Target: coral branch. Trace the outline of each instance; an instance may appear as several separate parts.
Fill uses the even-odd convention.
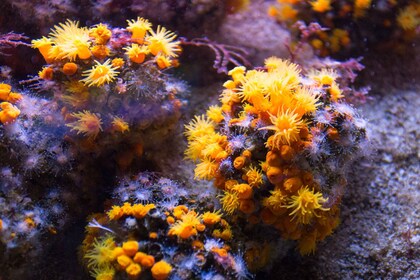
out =
[[[228,74],[228,64],[231,63],[236,66],[246,66],[248,67],[252,65],[247,59],[248,52],[242,48],[224,44],[216,43],[218,42],[211,41],[207,38],[196,38],[189,41],[185,38],[181,38],[181,45],[189,45],[198,47],[202,47],[202,46],[210,48],[214,52],[215,56],[215,60],[213,66],[218,71],[216,72]]]
[[[0,34],[0,55],[8,55],[2,51],[9,48],[14,48],[21,45],[27,46],[31,45],[21,40],[28,40],[29,38],[21,34],[13,33],[14,32],[10,32],[5,34]]]

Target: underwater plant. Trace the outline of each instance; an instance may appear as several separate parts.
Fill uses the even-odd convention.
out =
[[[365,122],[359,117],[354,108],[345,103],[343,92],[339,84],[339,75],[332,69],[314,70],[303,76],[298,65],[275,57],[266,58],[265,67],[247,71],[244,67],[237,67],[228,72],[232,79],[225,82],[223,91],[220,96],[221,105],[210,106],[205,115],[197,116],[186,127],[185,133],[189,145],[185,153],[186,157],[196,163],[195,178],[202,180],[213,180],[215,187],[220,191],[220,201],[223,209],[226,214],[246,221],[257,229],[262,226],[268,232],[275,229],[283,239],[297,240],[300,253],[304,255],[315,252],[316,243],[330,236],[339,223],[339,205],[345,189],[347,167],[356,157],[366,139]]]

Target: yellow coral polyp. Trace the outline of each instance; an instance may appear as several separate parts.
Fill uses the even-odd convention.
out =
[[[53,74],[54,70],[50,67],[42,67],[44,68],[40,71],[38,73],[39,78],[45,80],[52,80],[53,76]]]
[[[293,96],[294,101],[295,105],[295,109],[294,109],[297,114],[301,116],[305,114],[309,114],[315,112],[320,103],[318,103],[319,99],[319,97],[315,95],[315,93],[310,90],[311,89],[306,87],[302,87],[297,90],[297,91]]]
[[[150,30],[150,35],[146,37],[147,44],[149,49],[152,54],[156,56],[160,53],[169,57],[177,57],[179,52],[181,51],[180,42],[178,41],[174,41],[176,37],[175,33],[168,31],[164,27],[158,26],[157,31]]]
[[[210,134],[210,133],[214,132],[214,126],[213,122],[209,120],[203,115],[201,116],[195,116],[195,118],[187,125],[185,125],[185,131],[184,133],[188,140],[191,141],[198,138],[198,137]]]
[[[297,80],[300,74],[300,70],[297,64],[292,63],[289,61],[276,57],[273,56],[266,59],[265,58],[264,64],[267,69],[268,72],[286,72],[291,73],[293,77]]]
[[[142,44],[147,33],[147,32],[151,30],[152,24],[146,19],[139,17],[138,16],[137,20],[127,20],[128,25],[127,30],[131,32],[132,34],[132,41],[138,43],[138,44]]]
[[[420,13],[416,8],[415,6],[411,5],[410,5],[399,11],[397,18],[397,22],[400,27],[405,30],[413,30],[417,28],[420,24]]]
[[[180,205],[176,206],[173,210],[173,214],[177,219],[181,219],[181,218],[184,214],[188,213],[188,207],[184,205]]]
[[[242,100],[251,102],[252,103],[259,103],[259,101],[264,99],[264,98],[267,93],[267,89],[265,86],[265,82],[267,78],[267,73],[260,71],[248,71],[246,76],[244,78],[241,86],[239,90],[239,93],[242,99]]]
[[[112,58],[111,64],[114,68],[119,69],[123,67],[125,63],[123,59],[121,58],[114,58],[113,60]]]
[[[88,262],[88,267],[101,267],[109,265],[114,259],[113,251],[116,246],[113,237],[109,236],[105,236],[105,237],[99,240],[95,238],[92,249],[88,250],[84,257]]]
[[[205,135],[198,137],[191,142],[189,144],[187,149],[184,154],[185,154],[185,157],[194,161],[198,161],[197,160],[202,158],[203,152],[203,151],[207,146],[209,142],[212,137],[209,135]]]
[[[245,77],[246,68],[243,66],[237,66],[228,72],[228,75],[232,77],[233,81],[236,83],[241,83],[243,78]]]
[[[19,93],[11,92],[8,97],[7,100],[9,102],[13,104],[14,104],[22,100],[23,98],[24,97],[20,94]]]
[[[97,114],[92,113],[86,110],[81,112],[71,114],[71,116],[77,119],[76,121],[65,125],[69,127],[70,127],[72,131],[74,131],[73,130],[77,132],[77,134],[83,134],[88,137],[93,139],[96,138],[100,131],[102,131],[102,122],[100,118]]]
[[[278,20],[283,21],[289,21],[294,20],[297,18],[298,12],[293,6],[293,5],[288,4],[284,4],[279,7],[280,8],[275,9],[275,13],[273,13],[273,17],[274,15]]]
[[[189,211],[189,212],[183,215],[179,221],[172,225],[168,233],[168,235],[175,235],[182,239],[187,239],[193,236],[198,234],[197,230],[199,226],[200,224],[201,226],[200,219],[201,217],[197,213],[193,211]]]
[[[236,193],[232,192],[225,191],[224,194],[221,199],[222,207],[225,212],[230,215],[234,213],[239,207],[240,204],[238,196]]]
[[[286,209],[287,203],[287,195],[285,194],[280,190],[272,190],[274,191],[270,191],[270,196],[264,199],[263,204],[265,206],[269,208],[273,214],[278,215],[280,215],[286,212],[287,208]]]
[[[218,155],[224,151],[223,147],[222,147],[217,143],[210,143],[201,151],[202,157],[207,158],[216,159]]]
[[[199,179],[210,180],[215,177],[218,168],[218,164],[214,161],[209,159],[204,159],[201,163],[197,164],[196,168],[194,169],[195,179]]]
[[[129,47],[123,49],[126,50],[126,54],[132,62],[139,64],[144,62],[145,59],[147,54],[149,53],[147,46],[140,46],[137,44],[133,44]]]
[[[340,98],[344,97],[341,90],[337,84],[337,83],[333,82],[329,90],[329,92],[331,96],[332,101],[337,102]]]
[[[121,118],[117,117],[114,117],[112,121],[112,129],[115,131],[119,132],[124,133],[129,131],[129,124]]]
[[[209,107],[209,108],[206,112],[207,117],[212,121],[216,123],[219,123],[224,120],[224,117],[222,109],[220,106],[213,105]]]
[[[126,202],[121,206],[121,210],[122,210],[124,215],[132,215],[133,211],[132,206],[130,203]]]
[[[108,265],[104,266],[103,266],[95,268],[92,270],[91,275],[93,277],[97,280],[113,280],[115,275],[115,270],[112,266]]]
[[[366,11],[371,5],[371,0],[355,0],[354,5],[354,15],[356,18],[361,17],[365,15]]]
[[[307,186],[299,190],[297,195],[292,196],[288,203],[287,208],[293,211],[288,215],[292,216],[292,220],[296,220],[302,224],[309,224],[314,217],[321,217],[316,211],[328,211],[329,209],[322,206],[323,203],[327,202],[327,199],[323,198],[322,193],[318,192],[315,193],[312,189],[311,191]]]
[[[213,225],[221,221],[221,216],[220,211],[211,212],[207,211],[209,212],[205,212],[202,216],[203,223],[207,225]]]
[[[48,57],[56,59],[61,59],[66,58],[73,61],[78,57],[81,59],[87,59],[91,57],[91,54],[89,50],[90,45],[90,41],[89,32],[87,28],[79,28],[79,23],[76,21],[67,20],[65,23],[61,23],[57,26],[53,27],[56,28],[50,34],[50,39],[54,47],[49,50]]]
[[[83,82],[88,86],[98,86],[98,87],[110,82],[114,81],[119,72],[115,70],[117,70],[117,67],[112,66],[110,59],[107,59],[102,65],[99,61],[95,61],[96,65],[89,69],[83,72],[83,76],[87,76],[85,78],[80,81]]]
[[[113,206],[112,209],[107,212],[107,214],[110,220],[117,220],[121,218],[124,214],[124,213],[120,206]]]
[[[99,23],[99,24],[89,30],[89,36],[93,37],[95,39],[95,43],[99,45],[103,45],[107,43],[110,38],[111,38],[112,34],[111,30],[109,30],[107,26],[101,23]]]
[[[170,67],[172,65],[171,61],[169,57],[164,55],[157,55],[155,59],[156,61],[157,66],[158,64],[159,69],[164,69]]]
[[[154,265],[155,261],[154,257],[152,255],[148,255],[143,253],[137,253],[135,257],[134,256],[134,261],[135,261],[141,264],[141,266],[145,267],[146,268],[152,267]],[[141,254],[143,255],[138,255]]]
[[[327,11],[331,10],[331,0],[317,0],[310,2],[311,5],[313,10],[316,12],[323,13]]]
[[[330,86],[333,84],[338,76],[336,72],[334,70],[330,69],[321,69],[323,70],[317,72],[313,72],[309,74],[309,77],[316,82],[317,85],[324,86],[322,85]]]
[[[262,172],[255,167],[251,167],[246,173],[246,179],[248,183],[251,187],[260,187],[263,183],[263,176]]]
[[[294,142],[300,139],[299,136],[300,129],[305,126],[304,121],[293,111],[288,110],[284,112],[279,112],[277,116],[270,115],[270,119],[273,125],[267,126],[259,129],[264,130],[271,130],[275,131],[273,138],[273,147],[280,148],[281,144],[286,144],[290,145],[290,143]]]

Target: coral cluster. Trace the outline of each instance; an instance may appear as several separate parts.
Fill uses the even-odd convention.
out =
[[[79,26],[78,22],[69,20],[56,26],[47,37],[32,41],[33,47],[38,49],[48,64],[39,73],[35,87],[39,90],[50,94],[60,109],[65,121],[65,126],[69,128],[68,141],[72,142],[77,149],[103,156],[108,156],[116,150],[120,150],[114,157],[121,169],[127,168],[135,158],[141,157],[145,148],[156,146],[156,139],[165,139],[174,128],[179,117],[182,103],[176,95],[185,90],[183,84],[164,74],[161,70],[177,65],[177,57],[181,51],[180,42],[175,40],[176,35],[160,25],[154,31],[150,22],[142,17],[135,20],[129,20],[126,28],[113,28],[101,23],[89,28]]]
[[[159,178],[150,173],[140,173],[133,179],[124,179],[114,192],[113,206],[104,214],[93,214],[88,227],[81,251],[87,268],[96,279],[114,279],[114,277],[150,279],[212,279],[223,276],[227,279],[236,279],[249,276],[245,263],[238,251],[239,243],[231,242],[232,232],[230,224],[223,218],[222,214],[211,207],[214,197],[209,195],[197,194],[188,190],[182,185],[166,178]]]
[[[236,67],[228,73],[233,79],[225,82],[223,91],[220,97],[221,106],[214,105],[209,108],[205,116],[198,116],[185,127],[189,145],[185,153],[186,157],[196,162],[195,175],[197,179],[214,180],[214,185],[222,192],[221,203],[226,214],[242,217],[252,224],[263,224],[275,228],[283,238],[299,241],[299,249],[302,254],[308,254],[315,250],[316,243],[332,233],[339,223],[339,205],[345,184],[346,165],[354,158],[365,138],[364,122],[358,117],[354,109],[343,101],[343,95],[339,85],[337,73],[330,69],[311,72],[305,76],[301,74],[297,65],[271,56],[266,60],[264,69],[246,71],[245,67]]]
[[[311,36],[310,45],[322,56],[326,56],[334,53],[360,49],[370,46],[382,47],[387,44],[395,47],[397,43],[403,45],[417,37],[420,24],[420,5],[418,1],[364,0],[342,0],[338,1],[324,0],[303,1],[287,0],[278,0],[276,5],[271,6],[268,13],[280,22],[284,23],[290,27],[299,20],[301,20],[308,24],[312,22],[316,22],[326,29],[319,30]]]
[[[5,277],[16,278],[20,268],[35,265],[41,266],[49,246],[42,246],[38,241],[53,233],[65,234],[69,221],[73,222],[86,213],[103,195],[98,186],[103,188],[114,184],[116,170],[126,170],[134,162],[141,164],[143,151],[164,151],[158,145],[166,141],[178,125],[182,102],[176,95],[185,91],[185,85],[162,71],[176,63],[175,59],[181,50],[174,34],[159,26],[155,31],[147,20],[139,18],[129,21],[126,29],[112,28],[99,24],[91,28],[79,27],[77,22],[68,21],[55,27],[49,36],[33,41],[33,46],[38,48],[48,64],[39,72],[39,76],[27,81],[38,93],[16,93],[8,81],[0,84],[0,166],[1,246],[7,249],[2,257],[12,259],[19,255],[26,257],[35,254],[40,257],[34,262],[18,262],[5,266]],[[84,208],[74,207],[65,210],[69,220],[64,219],[63,208],[83,200]],[[53,193],[55,198],[48,201],[48,208],[44,208],[44,200]],[[160,159],[158,152],[148,154],[150,158]],[[51,223],[51,216],[59,218],[61,223]],[[9,176],[14,184],[7,181]]]
[[[30,266],[44,267],[53,256],[47,249],[58,244],[48,237],[55,235],[64,240],[73,233],[68,227],[80,224],[87,214],[105,208],[104,212],[90,215],[80,253],[80,261],[87,272],[96,279],[246,279],[267,268],[278,255],[287,252],[288,243],[282,239],[297,240],[301,255],[313,253],[317,243],[331,234],[339,224],[340,204],[346,185],[347,168],[359,152],[366,137],[364,122],[345,98],[355,94],[349,85],[362,66],[354,59],[340,64],[330,60],[311,60],[303,67],[275,57],[266,58],[264,67],[246,70],[246,52],[240,48],[217,43],[207,39],[177,40],[177,35],[161,26],[154,27],[146,18],[136,17],[121,28],[102,23],[85,28],[76,21],[68,20],[55,26],[48,35],[32,41],[32,46],[46,63],[36,76],[21,82],[37,92],[13,91],[9,80],[0,83],[0,248],[6,251],[0,257],[7,278],[22,278],[19,269],[25,267],[23,274],[32,276]],[[194,179],[213,181],[215,189],[208,182],[191,184],[190,165],[180,162],[183,148],[179,122],[186,93],[185,83],[170,75],[170,70],[177,66],[182,45],[208,47],[216,53],[215,67],[232,78],[224,83],[219,105],[210,106],[205,115],[197,116],[184,128],[188,144],[184,156],[195,163]],[[200,21],[200,15],[231,12],[244,8],[249,2],[243,0],[217,1],[149,1],[131,1],[128,10],[134,11],[171,3],[176,6],[193,8],[185,11],[180,21],[192,14],[191,22]],[[89,2],[101,17],[126,2],[98,1]],[[181,184],[161,176],[166,166],[183,165],[172,169],[183,173],[172,175],[189,179],[189,183]],[[0,54],[4,46],[24,45],[21,35],[8,33],[0,43]],[[318,1],[310,6],[319,14],[325,2]],[[19,257],[35,261],[9,263]],[[163,21],[175,21],[168,13]],[[24,1],[16,6],[21,9],[28,3]],[[228,65],[238,66],[228,72]],[[39,9],[46,5],[42,0]]]

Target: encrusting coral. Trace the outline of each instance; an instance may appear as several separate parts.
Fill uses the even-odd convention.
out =
[[[255,225],[264,225],[276,229],[284,239],[298,240],[300,254],[308,254],[314,252],[316,243],[332,233],[339,223],[339,205],[345,185],[345,168],[357,154],[366,137],[363,120],[358,117],[354,109],[343,100],[343,93],[340,88],[338,74],[332,70],[313,71],[306,75],[302,75],[298,65],[273,57],[266,59],[264,69],[248,70],[243,67],[237,67],[228,72],[232,79],[224,83],[225,88],[220,96],[221,106],[211,106],[204,116],[198,116],[187,125],[185,133],[188,140],[188,147],[185,153],[186,157],[196,162],[195,175],[196,179],[214,180],[214,184],[221,192],[221,202],[223,209],[228,215],[241,217]]]

